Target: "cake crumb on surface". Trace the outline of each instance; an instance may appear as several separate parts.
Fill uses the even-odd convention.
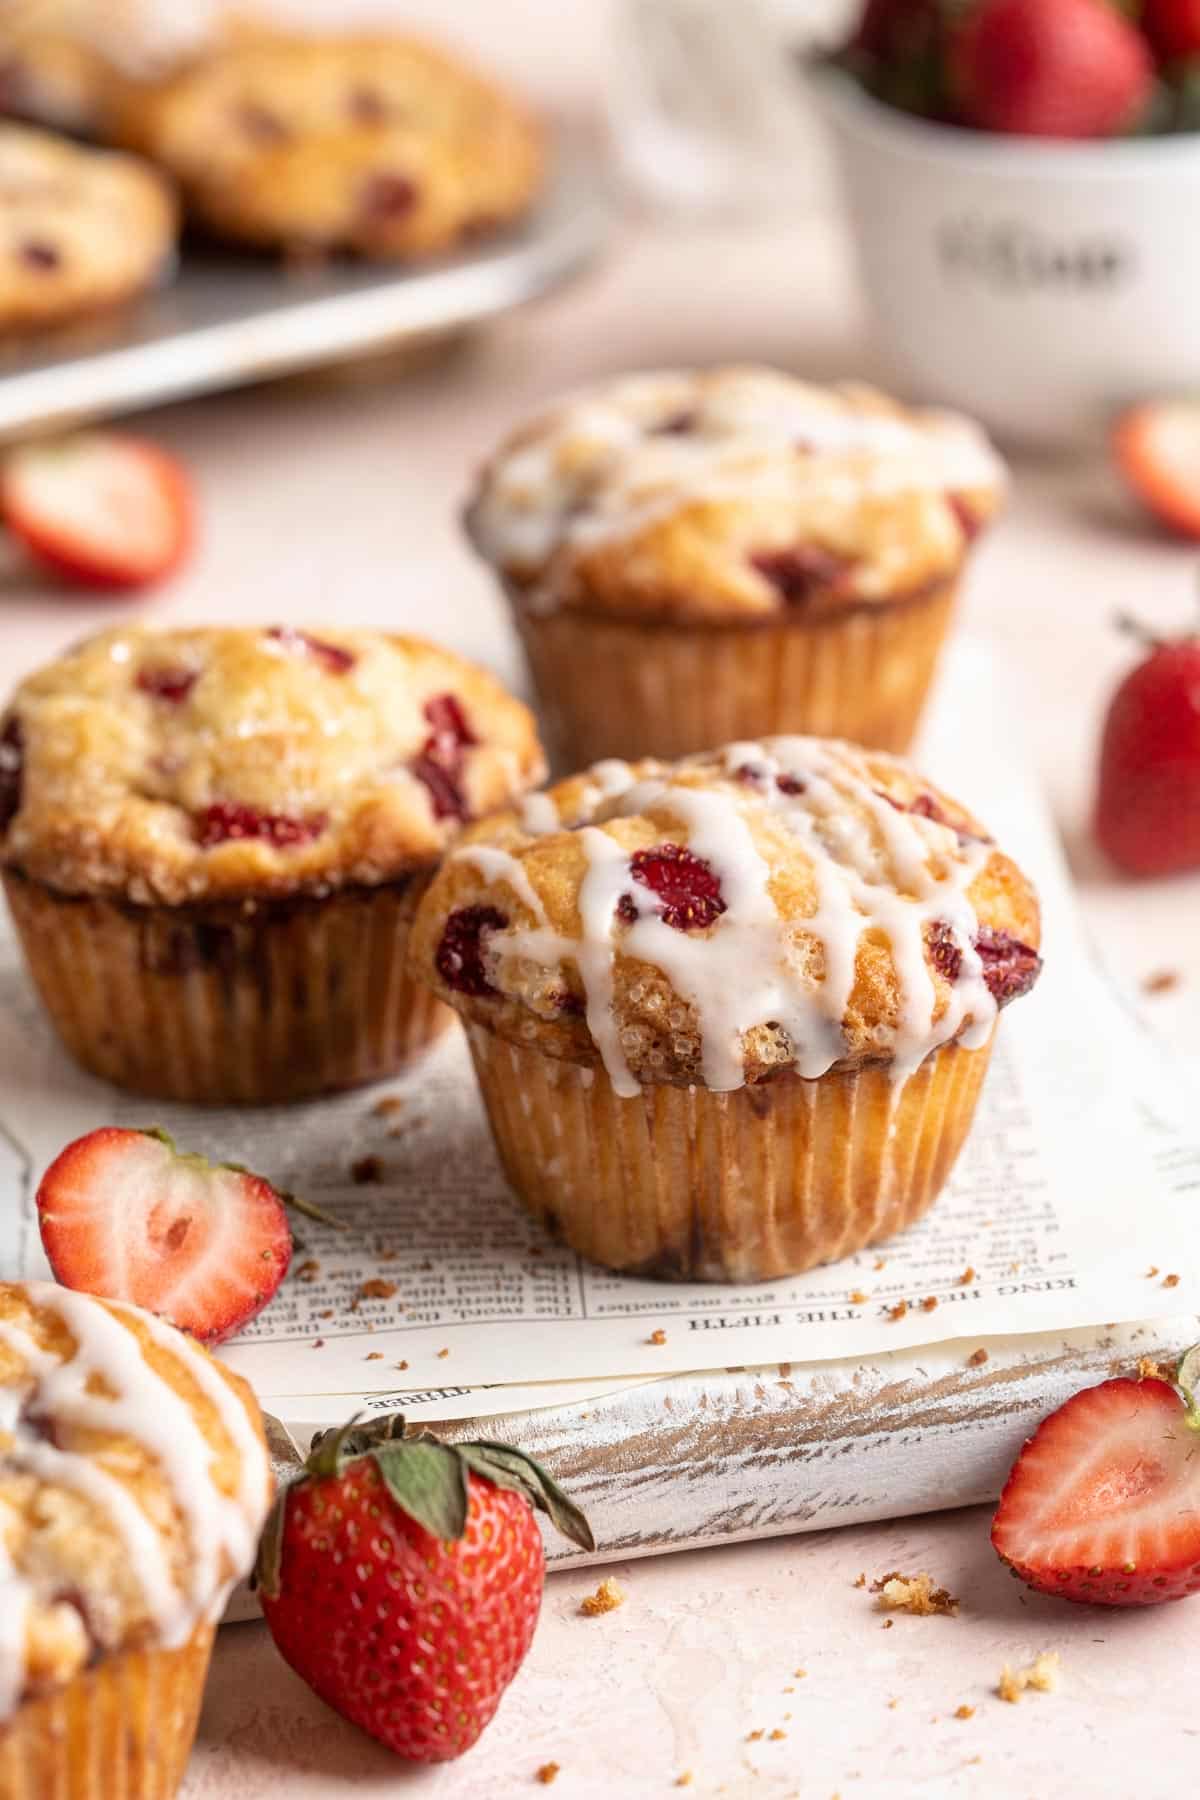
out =
[[[917,1616],[956,1616],[961,1602],[946,1589],[936,1586],[931,1576],[925,1572],[912,1576],[905,1576],[894,1570],[871,1584],[871,1592],[877,1596],[877,1605],[883,1610],[904,1611]]]
[[[886,1309],[888,1319],[892,1322],[898,1322],[906,1316],[909,1310],[907,1301],[901,1300],[894,1305]]]
[[[808,1672],[806,1668],[800,1667],[793,1671],[794,1679],[802,1679],[806,1677]]]
[[[1004,1666],[997,1685],[997,1693],[1002,1700],[1015,1704],[1027,1687],[1042,1692],[1053,1692],[1057,1688],[1060,1670],[1060,1655],[1054,1651],[1043,1651],[1027,1667],[1014,1670],[1009,1664]]]
[[[360,1298],[390,1299],[397,1293],[397,1284],[388,1280],[378,1277],[369,1279],[363,1282],[358,1290]]]
[[[581,1614],[591,1617],[604,1615],[617,1609],[624,1604],[626,1597],[618,1582],[613,1577],[605,1577],[591,1594],[586,1595],[580,1602],[579,1610]]]
[[[383,1352],[370,1352],[365,1355],[365,1360],[383,1360]]]
[[[886,1267],[888,1258],[884,1257],[879,1257],[875,1259],[873,1266],[876,1271],[881,1271]]]
[[[675,1787],[684,1788],[692,1785],[694,1778],[693,1771],[689,1770],[684,1770],[676,1778],[674,1783]]]
[[[647,1340],[648,1345],[659,1346],[666,1344],[667,1340],[666,1332],[661,1328],[657,1328],[652,1332]]]
[[[1169,1289],[1176,1287],[1180,1284],[1181,1278],[1178,1273],[1170,1273],[1163,1277],[1162,1285],[1164,1288]]]
[[[883,1621],[882,1629],[890,1629],[894,1627],[894,1620],[890,1616]]]
[[[308,1259],[300,1264],[295,1271],[295,1276],[298,1281],[308,1284],[316,1280],[321,1273],[321,1264],[315,1259]]]
[[[550,1785],[555,1781],[560,1771],[560,1765],[553,1760],[540,1765],[536,1772],[536,1780],[543,1785]]]
[[[859,1574],[853,1585],[856,1589],[861,1589],[867,1587],[867,1577],[865,1571]]]
[[[448,1357],[450,1353],[449,1347],[444,1347],[437,1352],[438,1359],[444,1359]]]
[[[764,1736],[764,1728],[758,1728],[746,1733],[746,1742],[755,1742],[761,1740]]]
[[[860,1289],[855,1289],[850,1292],[849,1299],[852,1304],[861,1305],[868,1303],[870,1297],[867,1293]]]
[[[378,1155],[368,1154],[357,1159],[351,1164],[350,1173],[352,1181],[357,1185],[379,1184],[383,1179],[385,1171],[383,1161]]]
[[[1142,991],[1150,996],[1172,991],[1182,983],[1182,977],[1179,971],[1171,969],[1160,969],[1150,973],[1143,978]]]
[[[405,1109],[406,1103],[404,1098],[398,1095],[388,1095],[381,1098],[373,1105],[372,1112],[377,1116],[386,1118],[399,1115]]]
[[[407,1371],[409,1367],[409,1364],[407,1360],[401,1360],[394,1365],[398,1371]]]
[[[976,1279],[976,1271],[972,1265],[968,1265],[963,1271],[957,1279],[956,1285],[964,1286],[968,1286]]]
[[[768,1741],[780,1741],[786,1739],[787,1735],[786,1731],[776,1727],[768,1734]]]
[[[937,1308],[939,1302],[936,1296],[931,1295],[924,1298],[921,1302],[921,1310],[927,1313],[931,1312]]]
[[[979,1367],[986,1363],[989,1359],[989,1353],[986,1348],[980,1347],[975,1350],[967,1359],[967,1365],[971,1367]]]
[[[1172,1380],[1172,1371],[1151,1357],[1142,1356],[1139,1360],[1137,1366],[1137,1375],[1140,1380],[1153,1379],[1168,1381]]]
[[[1161,1269],[1156,1265],[1151,1265],[1146,1274],[1146,1279],[1155,1279],[1159,1274]]]
[[[973,1717],[975,1713],[975,1708],[966,1704],[960,1704],[956,1709],[954,1715],[955,1719],[962,1720],[967,1720]]]

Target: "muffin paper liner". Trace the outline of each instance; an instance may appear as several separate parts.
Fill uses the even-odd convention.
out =
[[[410,922],[428,877],[423,873],[396,884],[248,905],[232,902],[173,907],[64,895],[11,869],[4,874],[4,888],[33,981],[65,1046],[88,1071],[131,1091],[175,1101],[206,1104],[265,1104],[292,1101],[385,1078],[438,1038],[452,1014],[405,971]]]
[[[697,1087],[650,1086],[634,1098],[617,1097],[604,1070],[550,1058],[472,1023],[467,1033],[495,1142],[509,1182],[525,1206],[556,1236],[590,1259],[621,1272],[670,1280],[746,1282],[775,1279],[831,1261],[901,1232],[927,1210],[944,1184],[966,1139],[990,1057],[991,1044],[971,1052],[954,1043],[934,1051],[908,1079],[895,1080],[887,1065],[873,1065],[807,1080],[790,1073],[724,1094]]]
[[[888,751],[905,751],[914,735],[953,611],[958,583],[949,581],[918,596],[806,619],[802,613],[744,624],[676,624],[623,619],[570,607],[541,614],[513,595],[516,618],[556,751],[573,768],[611,756],[671,758],[741,739],[791,733],[838,737]]]
[[[128,1652],[109,1657],[49,1695],[24,1703],[0,1732],[0,1793],[4,1800],[170,1800],[177,1794],[193,1743],[215,1631],[206,1624],[181,1649]]]

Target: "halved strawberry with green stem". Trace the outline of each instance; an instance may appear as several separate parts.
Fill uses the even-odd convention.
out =
[[[446,1761],[468,1750],[487,1725],[530,1648],[544,1585],[544,1554],[534,1507],[546,1513],[558,1530],[586,1550],[595,1548],[588,1522],[539,1465],[519,1450],[489,1442],[445,1445],[427,1434],[405,1438],[403,1417],[394,1415],[359,1428],[355,1422],[318,1440],[301,1477],[281,1493],[263,1538],[257,1571],[263,1612],[280,1653],[330,1706],[401,1756],[420,1762]]]
[[[164,1133],[106,1126],[70,1143],[47,1169],[36,1195],[41,1239],[56,1279],[72,1289],[140,1305],[208,1344],[231,1336],[264,1308],[280,1286],[289,1265],[293,1243],[282,1196],[265,1180],[233,1165],[215,1165],[198,1155],[180,1152]]]
[[[1200,1371],[1200,1347],[1181,1360],[1175,1384],[1161,1378],[1115,1378],[1077,1394],[1046,1419],[1022,1449],[1010,1475],[992,1525],[992,1544],[1014,1573],[1037,1590],[1079,1602],[1122,1607],[1152,1605],[1200,1592],[1200,1419],[1194,1394]]]

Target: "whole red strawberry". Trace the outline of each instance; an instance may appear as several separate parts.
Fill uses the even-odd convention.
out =
[[[1174,1384],[1164,1379],[1115,1378],[1075,1395],[1046,1420],[1024,1446],[1010,1474],[993,1521],[992,1543],[1003,1560],[1033,1588],[1077,1602],[1125,1607],[1156,1604],[1200,1592],[1200,1421],[1194,1400],[1194,1378],[1200,1374],[1200,1351],[1193,1350],[1181,1361]]]
[[[533,1508],[546,1512],[559,1530],[587,1550],[595,1547],[587,1521],[536,1462],[517,1450],[491,1443],[443,1444],[426,1434],[406,1439],[399,1415],[359,1428],[352,1424],[319,1440],[300,1479],[283,1491],[264,1535],[258,1573],[263,1611],[279,1652],[330,1706],[401,1756],[423,1763],[453,1759],[470,1748],[490,1721],[530,1647],[545,1585],[543,1547]]]
[[[1112,860],[1129,873],[1141,876],[1164,875],[1200,867],[1200,635],[1170,641],[1148,640],[1148,654],[1120,685],[1110,705],[1103,734],[1095,818],[1095,836]]]
[[[1165,61],[1179,61],[1200,54],[1200,0],[1144,0],[1141,17],[1142,27],[1160,57]]]
[[[963,122],[988,131],[1044,137],[1084,139],[1114,135],[1129,127],[1150,100],[1154,70],[1145,40],[1108,0],[981,0],[966,16],[950,45],[950,76]]]

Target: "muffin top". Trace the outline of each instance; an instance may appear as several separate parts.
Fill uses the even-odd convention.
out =
[[[1000,504],[1003,468],[978,428],[950,414],[909,411],[864,385],[816,386],[767,368],[737,367],[712,371],[638,374],[578,393],[513,435],[485,467],[465,520],[474,544],[528,603],[539,610],[571,605],[633,616],[723,621],[764,620],[803,606],[806,614],[909,597],[957,571],[968,543]]]
[[[120,302],[153,283],[174,254],[178,211],[170,188],[157,171],[132,156],[74,145],[32,127],[0,121],[0,330],[51,325],[80,313]]]
[[[358,631],[268,627],[155,631],[128,625],[94,636],[22,682],[0,719],[0,861],[66,893],[113,895],[142,903],[284,895],[387,882],[438,858],[464,821],[514,801],[545,772],[532,716],[490,676],[455,656],[417,639]]]
[[[470,831],[439,873],[418,912],[411,945],[416,968],[466,1019],[564,1060],[603,1065],[620,1095],[653,1083],[698,1084],[724,1092],[791,1068],[805,1078],[880,1060],[907,1074],[938,1046],[955,1039],[972,1048],[988,1040],[999,1007],[1031,988],[1040,970],[1038,905],[1032,886],[971,814],[894,757],[812,737],[743,742],[677,762],[602,763]]]
[[[257,1406],[247,1386],[184,1334],[138,1308],[106,1302],[47,1283],[0,1284],[0,1723],[24,1700],[69,1680],[98,1656],[124,1650],[181,1646],[200,1624],[220,1618],[232,1584],[250,1568],[274,1486]]]
[[[543,156],[540,130],[515,100],[453,55],[406,34],[287,36],[265,31],[215,46],[158,79],[115,91],[112,126],[119,140],[145,153],[177,177],[194,212],[216,231],[260,244],[311,251],[347,250],[379,258],[420,257],[485,234],[528,208],[541,185]]]

